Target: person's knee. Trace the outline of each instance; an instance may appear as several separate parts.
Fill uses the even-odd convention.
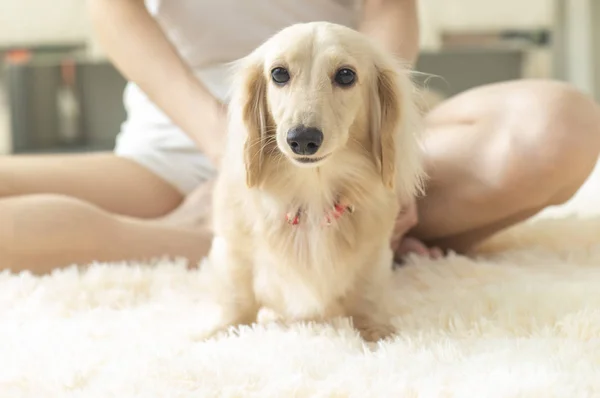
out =
[[[516,194],[524,189],[531,193],[530,199],[544,206],[560,204],[571,198],[587,178],[597,162],[600,151],[600,108],[591,98],[563,82],[527,82],[514,93],[521,97],[505,115],[511,123],[507,126],[512,132],[506,135],[509,161],[504,175],[506,184],[510,185]]]

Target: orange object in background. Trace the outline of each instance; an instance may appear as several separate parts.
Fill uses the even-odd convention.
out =
[[[13,49],[15,50],[10,50],[6,52],[5,59],[5,63],[16,64],[22,64],[26,63],[30,61],[32,57],[31,51],[24,49]]]

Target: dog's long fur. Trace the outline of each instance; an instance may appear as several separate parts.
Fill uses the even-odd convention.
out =
[[[386,309],[387,291],[393,261],[390,241],[395,218],[402,203],[419,193],[423,177],[418,141],[419,117],[412,97],[413,89],[408,73],[396,59],[358,32],[330,23],[316,22],[290,26],[275,35],[237,64],[230,106],[230,125],[227,148],[215,189],[213,205],[214,241],[204,273],[209,277],[213,296],[224,312],[215,331],[231,326],[253,322],[260,307],[269,307],[287,321],[318,321],[337,316],[350,316],[363,336],[371,340],[389,335],[392,331],[390,315]],[[326,159],[308,166],[299,164],[285,143],[285,133],[299,123],[323,130],[324,140],[319,152],[330,154]],[[355,210],[324,227],[323,218],[339,197]],[[340,67],[351,67],[357,73],[357,83],[352,87],[339,87],[331,80]],[[291,81],[282,88],[271,81],[270,71],[278,65],[290,70]],[[300,208],[304,209],[300,225],[289,225],[284,216]]]

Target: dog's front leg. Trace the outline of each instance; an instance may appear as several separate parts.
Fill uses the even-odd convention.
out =
[[[354,326],[359,332],[362,338],[367,341],[372,342],[387,338],[396,332],[392,322],[393,315],[392,304],[393,300],[392,267],[392,255],[385,249],[378,264],[365,267],[363,277],[358,278],[358,284],[352,292],[346,298],[344,303],[346,310],[346,314],[352,318]]]
[[[251,258],[249,258],[231,243],[220,237],[215,237],[208,258],[208,262],[202,272],[205,272],[210,298],[220,308],[221,312],[219,320],[207,333],[208,338],[232,326],[247,325],[255,322],[259,307],[253,289],[253,266]]]
[[[391,321],[391,314],[381,308],[381,302],[372,302],[362,299],[358,309],[354,309],[349,312],[352,319],[354,327],[357,329],[363,339],[368,342],[375,342],[389,337],[395,333],[395,328]]]

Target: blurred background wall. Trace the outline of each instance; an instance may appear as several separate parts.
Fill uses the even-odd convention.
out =
[[[104,58],[102,50],[96,43],[88,21],[85,0],[0,0],[0,153],[22,153],[68,151],[91,151],[111,149],[120,125],[125,116],[121,98],[125,80]],[[597,0],[420,0],[422,31],[422,54],[416,69],[441,77],[425,79],[422,83],[446,97],[478,85],[500,81],[530,77],[544,78],[551,77],[569,81],[598,98],[600,79],[596,79],[600,56],[600,52],[593,49],[600,44],[600,7]]]

